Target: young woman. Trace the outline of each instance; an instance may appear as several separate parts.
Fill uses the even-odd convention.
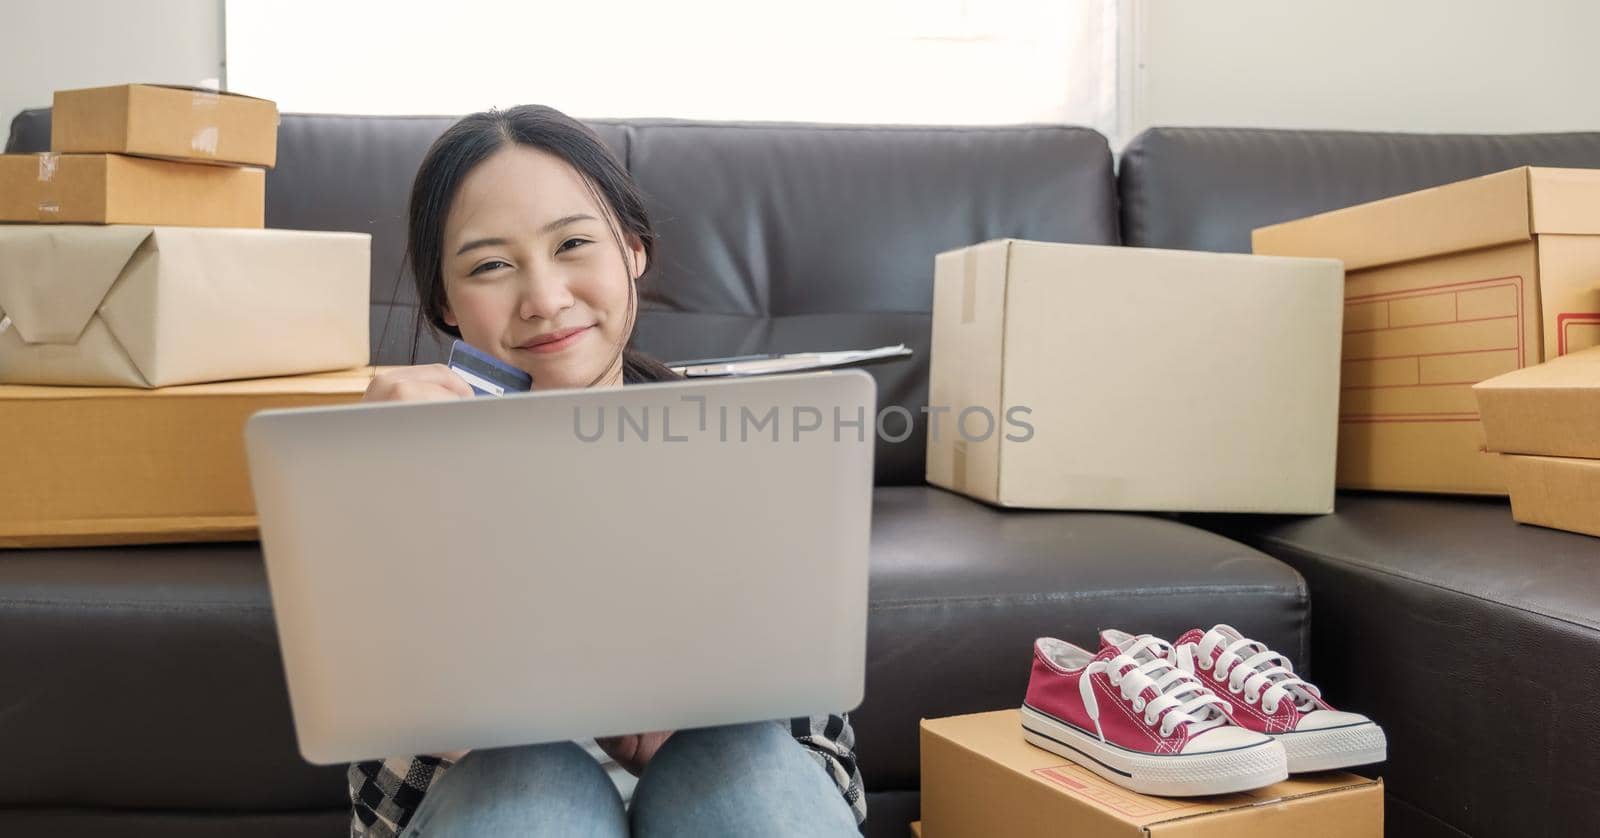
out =
[[[675,377],[664,365],[628,348],[637,311],[637,283],[650,267],[655,239],[636,186],[618,161],[586,126],[548,107],[527,106],[470,115],[448,129],[429,150],[416,177],[411,199],[407,253],[421,301],[421,315],[431,326],[532,374],[536,388],[611,387]],[[602,738],[588,753],[576,742],[408,757],[352,764],[348,772],[353,835],[367,838],[523,835],[593,836],[718,835],[813,836],[855,835],[866,814],[848,718],[842,714],[717,728]],[[396,368],[377,375],[365,395],[368,401],[472,398],[467,383],[442,364]],[[614,782],[598,760],[608,757],[638,780],[628,802],[622,796],[629,782]],[[596,619],[608,619],[603,603],[596,603]]]

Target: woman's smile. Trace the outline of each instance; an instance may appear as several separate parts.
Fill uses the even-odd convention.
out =
[[[561,330],[536,337],[514,348],[535,353],[546,354],[559,352],[575,345],[591,332],[591,325]]]

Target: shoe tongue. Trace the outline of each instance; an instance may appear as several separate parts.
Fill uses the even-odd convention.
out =
[[[1115,630],[1106,630],[1101,633],[1102,646],[1108,649],[1114,649],[1119,653],[1126,653],[1141,641],[1151,637],[1149,634],[1139,635],[1134,635]],[[1156,659],[1165,659],[1157,651],[1158,647],[1153,644],[1139,650],[1131,656],[1138,664],[1143,664]]]
[[[1120,652],[1125,651],[1140,639],[1139,637],[1116,629],[1107,629],[1100,633],[1102,648],[1113,648]]]
[[[1223,638],[1225,642],[1230,643],[1243,639],[1243,635],[1231,626],[1224,624],[1217,624],[1210,630]]]

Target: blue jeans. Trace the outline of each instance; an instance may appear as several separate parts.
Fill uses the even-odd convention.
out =
[[[674,732],[654,756],[635,788],[631,807],[625,807],[613,783],[593,757],[573,742],[473,751],[445,773],[429,791],[401,838],[446,838],[511,835],[610,838],[617,836],[765,836],[788,838],[860,835],[851,810],[827,773],[779,722],[751,724]]]

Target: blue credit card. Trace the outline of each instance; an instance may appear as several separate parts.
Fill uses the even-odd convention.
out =
[[[480,351],[458,339],[453,343],[447,365],[465,380],[478,396],[499,396],[515,392],[525,392],[531,390],[533,382],[531,375],[492,356]]]

